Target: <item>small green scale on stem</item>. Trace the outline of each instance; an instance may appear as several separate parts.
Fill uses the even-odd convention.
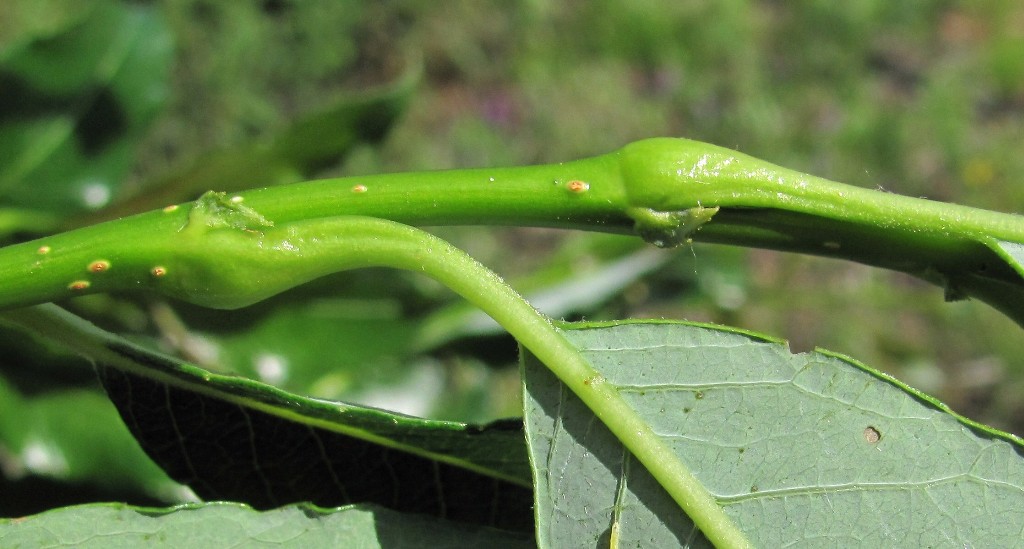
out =
[[[647,208],[627,208],[627,214],[635,220],[635,231],[644,241],[661,248],[669,248],[678,246],[692,241],[691,236],[705,224],[719,211],[718,207],[706,208],[699,206],[679,211],[664,212],[652,210]]]
[[[254,232],[273,227],[274,223],[262,215],[254,209],[243,204],[245,198],[240,195],[235,195],[229,198],[225,192],[208,191],[198,198],[189,210],[187,226],[183,227],[183,232],[200,231],[226,228]]]

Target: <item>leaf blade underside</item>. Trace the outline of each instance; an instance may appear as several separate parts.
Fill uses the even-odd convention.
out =
[[[403,512],[417,512],[454,520],[517,529],[530,528],[530,491],[522,486],[453,464],[389,447],[381,441],[371,441],[331,431],[319,420],[316,425],[304,424],[302,407],[296,406],[296,417],[285,418],[234,402],[228,402],[108,368],[99,370],[103,383],[133,435],[150,455],[171,477],[191,487],[204,500],[224,500],[244,502],[259,510],[307,501],[323,506],[370,502]],[[463,462],[486,461],[501,465],[489,443],[498,442],[497,449],[510,451],[510,438],[521,440],[522,432],[518,422],[475,429],[430,426],[428,421],[347,405],[334,421],[343,424],[345,415],[363,416],[347,423],[401,440],[406,448],[421,444],[439,457],[441,445]]]
[[[247,378],[214,374],[183,361],[131,343],[51,304],[18,311],[22,328],[44,337],[60,334],[57,342],[92,358],[109,395],[140,446],[175,479],[189,484],[201,498],[239,501],[260,509],[307,501],[324,507],[351,503],[372,503],[403,511],[431,514],[442,518],[515,529],[532,528],[530,477],[521,420],[501,421],[482,426],[418,418],[366,407],[299,396]]]
[[[80,547],[136,547],[156,544],[167,547],[203,546],[208,547],[342,547],[470,546],[504,548],[524,548],[533,546],[532,538],[526,534],[451,522],[418,515],[406,515],[375,506],[355,506],[338,509],[325,509],[307,505],[298,505],[262,512],[234,503],[187,504],[169,509],[153,509],[111,504],[96,504],[62,508],[25,518],[0,520],[0,545],[7,547],[38,547],[62,545]]]
[[[886,377],[842,357],[821,353],[791,354],[785,345],[750,334],[702,325],[659,322],[579,326],[564,332],[610,383],[614,384],[664,438],[756,545],[770,547],[805,541],[856,546],[944,545],[1003,546],[1020,541],[1024,520],[1017,511],[1024,502],[1024,464],[1015,437],[971,425]],[[597,419],[530,356],[525,361],[527,435],[536,469],[538,533],[541,543],[556,547],[571,540],[606,544],[614,537],[623,546],[691,547],[709,545],[644,468],[629,456]]]

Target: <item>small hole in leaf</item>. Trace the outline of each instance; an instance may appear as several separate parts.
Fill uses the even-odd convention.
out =
[[[695,398],[699,400],[704,398],[704,393],[701,391],[696,391],[694,394]]]
[[[875,444],[879,442],[881,438],[881,434],[874,426],[869,426],[864,429],[863,434],[864,440],[870,444]]]

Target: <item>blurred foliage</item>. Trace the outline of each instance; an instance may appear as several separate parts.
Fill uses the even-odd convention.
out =
[[[123,182],[135,158],[137,143],[165,102],[172,51],[170,35],[158,11],[126,8],[109,2],[99,2],[53,35],[37,36],[10,47],[0,54],[3,65],[0,74],[0,141],[0,191],[3,205],[51,213],[66,214],[106,206]]]
[[[27,53],[85,31],[96,10],[146,15],[154,26],[135,46],[167,53],[130,80],[155,92],[121,99],[118,82],[87,48],[64,48],[82,56],[47,81],[64,87],[43,108],[17,109],[10,102],[0,105],[0,230],[12,241],[54,230],[70,208],[108,214],[172,176],[204,167],[214,150],[245,151],[369,90],[392,89],[412,72],[423,71],[405,112],[387,131],[353,141],[330,163],[319,162],[305,177],[560,161],[609,151],[638,138],[670,134],[708,141],[838,181],[1004,211],[1024,211],[1024,157],[1018,153],[1024,113],[1024,8],[1007,0],[976,2],[673,1],[550,0],[429,3],[411,0],[366,3],[313,1],[214,2],[207,0],[84,3],[68,1],[6,0],[0,7],[0,97],[40,98],[10,84],[50,68]],[[592,299],[551,313],[569,318],[675,317],[724,323],[788,338],[797,351],[819,346],[851,355],[940,398],[968,417],[1018,433],[1024,432],[1024,364],[1018,327],[977,302],[944,304],[940,290],[905,276],[818,258],[701,245],[680,249],[640,279],[623,280],[616,296],[594,290]],[[480,420],[518,413],[514,344],[502,336],[468,334],[422,346],[421,326],[445,326],[459,305],[450,293],[427,279],[372,271],[332,276],[244,311],[214,312],[127,296],[82,299],[65,305],[109,329],[214,369],[249,375],[315,396],[354,399],[439,417]],[[592,281],[640,245],[608,237],[534,229],[447,228],[436,231],[504,275],[526,294],[558,288],[567,281]],[[9,352],[0,371],[22,396],[93,386],[79,361],[34,353],[5,331],[0,341]],[[106,89],[131,120],[109,139],[117,160],[91,162],[65,131],[58,147],[7,139],[29,123],[56,127],[94,129],[88,114]],[[239,163],[222,186],[240,188],[267,183],[258,166]],[[83,203],[80,179],[104,168],[106,200]],[[28,153],[50,155],[34,159],[38,172],[18,171]]]
[[[512,6],[498,2],[453,3],[427,9],[415,2],[393,3],[386,12],[410,26],[401,38],[423,52],[428,81],[406,117],[381,149],[352,159],[344,173],[556,161],[610,150],[631,140],[654,135],[680,135],[728,146],[788,166],[844,182],[1009,212],[1024,211],[1019,135],[1024,135],[1024,10],[1014,2],[702,2],[536,2]],[[618,300],[585,313],[588,319],[659,316],[723,322],[788,338],[797,351],[819,346],[848,354],[897,375],[975,418],[1018,433],[1024,430],[1024,409],[1018,397],[1024,384],[1019,328],[977,302],[945,304],[936,289],[901,275],[818,258],[699,246],[678,251],[676,261],[628,289]],[[464,239],[448,235],[502,273],[517,270],[515,256],[541,254],[544,248],[508,253],[506,236],[491,250],[480,248],[476,230]]]

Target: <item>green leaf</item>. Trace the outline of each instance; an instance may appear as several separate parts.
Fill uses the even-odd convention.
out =
[[[156,7],[102,1],[83,18],[59,34],[37,38],[8,53],[0,69],[0,158],[6,159],[0,167],[0,193],[6,203],[53,212],[65,213],[100,208],[111,198],[131,166],[138,141],[165,102],[173,42]]]
[[[349,398],[358,393],[407,381],[407,365],[413,358],[409,343],[416,323],[402,315],[409,302],[419,299],[398,286],[404,282],[391,271],[356,271],[337,274],[248,308],[236,311],[217,311],[174,303],[174,312],[187,332],[173,335],[179,340],[196,339],[199,343],[193,353],[186,342],[181,349],[192,356],[210,355],[201,365],[263,381],[288,391],[323,398]],[[394,294],[377,296],[372,293],[383,279]],[[331,354],[325,357],[322,346],[325,341],[331,341]]]
[[[86,505],[59,509],[26,518],[0,520],[0,547],[40,547],[63,546],[109,548],[150,546],[171,547],[367,547],[476,547],[503,548],[530,547],[534,544],[530,535],[457,523],[415,515],[399,513],[373,506],[357,506],[338,509],[324,509],[308,505],[292,506],[265,512],[255,511],[243,505],[228,503],[214,503],[163,509],[140,508],[120,505]]]
[[[58,390],[30,396],[22,395],[0,377],[0,456],[0,468],[8,481],[18,481],[27,476],[37,476],[80,485],[88,485],[108,493],[137,494],[142,497],[159,498],[166,502],[180,501],[185,489],[172,481],[144,454],[118,417],[117,412],[104,395],[95,390]],[[2,504],[7,509],[16,503],[9,496]]]
[[[304,501],[326,506],[365,502],[381,504],[397,510],[433,514],[439,517],[520,529],[532,526],[530,476],[520,420],[501,422],[485,426],[422,419],[359,406],[298,396],[246,378],[213,374],[189,364],[125,341],[51,305],[18,311],[19,322],[43,335],[59,333],[61,342],[93,359],[100,368],[101,380],[129,428],[145,450],[173,478],[190,486],[203,499],[228,499],[266,508]]]
[[[576,326],[564,332],[601,374],[627,398],[682,459],[756,545],[771,548],[808,540],[840,546],[1010,546],[1018,542],[1024,523],[1024,468],[1020,439],[958,418],[940,403],[850,359],[823,352],[792,355],[784,344],[748,333],[704,325],[650,322]],[[526,423],[535,470],[539,538],[543,546],[606,545],[614,534],[621,546],[707,546],[705,541],[662,489],[588,410],[531,356],[525,357]]]

